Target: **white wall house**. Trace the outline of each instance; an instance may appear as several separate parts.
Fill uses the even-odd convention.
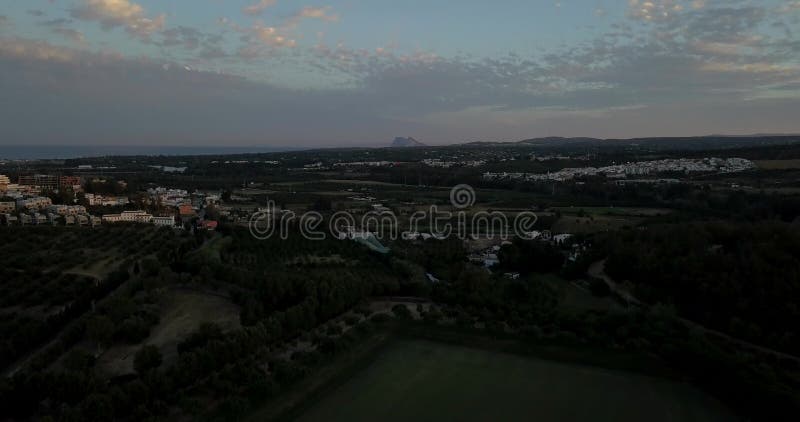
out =
[[[175,225],[175,221],[174,217],[171,216],[167,217],[159,216],[156,216],[152,217],[152,223],[157,226],[165,226],[170,227]]]

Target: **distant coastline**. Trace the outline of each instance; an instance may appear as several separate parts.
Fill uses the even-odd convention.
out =
[[[210,146],[206,147],[200,146],[195,147],[165,146],[156,145],[148,146],[121,146],[99,145],[75,145],[71,146],[55,145],[0,145],[0,160],[27,160],[50,159],[67,159],[108,156],[132,156],[139,155],[156,156],[160,155],[169,156],[216,155],[259,153],[284,152],[307,149],[296,147],[246,146],[240,147]]]

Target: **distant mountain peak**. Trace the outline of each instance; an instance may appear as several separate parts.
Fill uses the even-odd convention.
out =
[[[412,147],[422,147],[427,145],[418,141],[412,137],[397,137],[392,141],[391,147],[399,148]]]

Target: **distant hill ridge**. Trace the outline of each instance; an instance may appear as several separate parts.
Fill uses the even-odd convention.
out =
[[[655,137],[620,139],[608,139],[585,137],[547,137],[527,139],[519,141],[483,141],[471,142],[461,145],[476,146],[521,146],[558,147],[620,146],[645,144],[651,146],[715,147],[760,146],[793,143],[800,141],[800,135],[786,134],[765,134],[763,135],[722,135],[675,137]]]
[[[397,137],[392,141],[391,147],[397,148],[416,147],[421,147],[428,146],[423,143],[418,141],[412,137]]]

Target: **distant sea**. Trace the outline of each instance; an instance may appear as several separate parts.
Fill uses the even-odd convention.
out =
[[[87,145],[79,146],[29,145],[0,145],[0,159],[13,160],[64,159],[109,156],[122,156],[143,155],[154,156],[158,155],[173,156],[200,155],[218,155],[298,151],[306,148],[276,147],[264,146],[242,147],[192,147],[170,146],[91,146]]]

